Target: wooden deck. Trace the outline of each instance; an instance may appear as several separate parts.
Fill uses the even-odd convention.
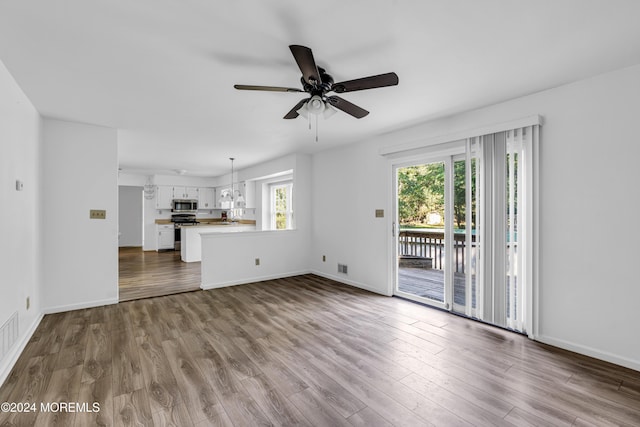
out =
[[[430,299],[435,301],[444,302],[444,271],[437,269],[409,268],[404,267],[399,269],[399,290],[417,296]],[[454,303],[461,305],[465,305],[465,275],[461,273],[454,273]],[[475,306],[475,289],[472,298]]]

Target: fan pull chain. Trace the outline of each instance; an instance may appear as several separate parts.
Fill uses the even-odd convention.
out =
[[[315,141],[318,142],[318,115],[314,116],[316,117],[316,130]]]

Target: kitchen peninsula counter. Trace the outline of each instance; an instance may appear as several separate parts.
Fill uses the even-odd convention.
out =
[[[219,220],[212,220],[208,223],[206,219],[199,219],[199,224],[190,226],[181,227],[181,258],[183,262],[194,262],[201,261],[201,233],[231,233],[251,231],[256,231],[256,226],[255,221],[246,220],[230,223],[226,223]]]

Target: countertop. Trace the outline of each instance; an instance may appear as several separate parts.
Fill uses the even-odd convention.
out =
[[[221,219],[217,218],[203,218],[197,220],[200,224],[189,226],[190,227],[215,226],[243,225],[256,225],[256,220],[240,220],[235,223],[226,222],[228,223],[223,223]],[[164,225],[173,224],[170,219],[156,219],[154,224]]]

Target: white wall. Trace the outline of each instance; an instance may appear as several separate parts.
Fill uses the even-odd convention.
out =
[[[115,129],[51,119],[44,119],[43,213],[43,249],[45,254],[43,272],[44,289],[43,294],[43,304],[45,312],[55,312],[118,302],[118,275],[117,234],[118,212],[117,208],[118,184],[117,134]],[[89,209],[106,210],[106,219],[89,219]]]
[[[208,289],[260,281],[308,273],[308,258],[306,248],[309,242],[302,237],[303,233],[298,230],[284,230],[282,231],[266,231],[226,233],[215,232],[201,235],[202,247],[201,280],[203,289]],[[258,266],[255,259],[260,259]]]
[[[118,229],[119,233],[118,241],[119,247],[141,247],[143,242],[143,187],[131,186],[118,186],[119,193],[118,206]]]
[[[378,154],[376,148],[365,143],[320,153],[313,157],[312,201],[313,213],[311,268],[317,274],[386,295],[390,295],[389,259],[391,247],[387,237],[390,232],[389,221],[390,214],[391,181],[386,172],[388,168],[385,159]],[[348,265],[348,275],[337,272],[338,263]],[[375,218],[375,209],[385,209],[385,218]],[[327,261],[322,261],[324,255]]]
[[[0,246],[0,327],[15,313],[18,313],[18,332],[13,346],[0,355],[0,385],[4,381],[20,352],[30,337],[41,318],[41,242],[40,165],[42,152],[40,116],[9,73],[2,62],[0,63],[0,199],[2,206],[0,210],[0,235],[2,239]],[[16,191],[15,180],[21,180],[24,184],[23,191]],[[26,297],[30,297],[31,307],[26,309]]]
[[[312,221],[311,198],[311,158],[307,155],[298,154],[288,156],[245,170],[242,179],[257,179],[293,169],[294,195],[294,213],[296,217],[296,229],[289,231],[265,231],[234,233],[214,233],[202,236],[202,287],[206,289],[251,282],[309,272],[309,256],[311,245],[311,225]],[[260,258],[260,266],[255,265],[255,258]],[[256,193],[261,192],[256,188]]]
[[[349,281],[381,293],[387,293],[389,285],[391,173],[385,162],[377,153],[380,148],[442,136],[537,114],[545,118],[541,133],[540,164],[540,283],[538,340],[640,370],[640,343],[636,329],[637,306],[640,299],[640,289],[634,268],[639,253],[640,228],[634,226],[638,194],[640,145],[636,123],[640,114],[640,65],[614,72],[503,103],[416,126],[353,146],[321,153],[313,157],[313,202],[314,214],[312,268],[322,275],[335,275],[337,261],[349,264]],[[373,218],[373,209],[385,207],[387,219],[381,222]],[[327,254],[328,263],[319,261],[322,254]]]

